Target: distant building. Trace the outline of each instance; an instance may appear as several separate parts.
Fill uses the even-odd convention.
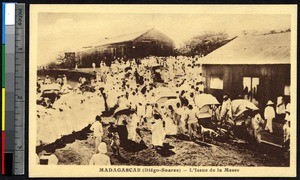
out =
[[[227,44],[214,51],[203,58],[201,62],[203,69],[203,73],[206,78],[206,91],[214,95],[221,100],[224,93],[228,93],[233,98],[237,98],[242,95],[245,98],[247,98],[252,101],[257,101],[259,105],[264,106],[269,99],[276,103],[276,97],[281,96],[285,97],[286,101],[290,101],[291,61],[290,49],[291,43],[291,32],[283,32],[285,33],[280,33],[264,35],[249,35],[238,37]]]
[[[80,67],[91,67],[92,63],[95,61],[97,68],[102,60],[103,61],[109,64],[116,59],[126,59],[141,58],[152,55],[155,56],[168,56],[173,54],[174,46],[174,41],[167,36],[156,29],[153,28],[147,31],[114,37],[110,38],[106,38],[102,41],[96,44],[82,48],[82,50],[76,52],[76,60]]]

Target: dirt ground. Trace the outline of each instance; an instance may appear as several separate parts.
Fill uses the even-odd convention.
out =
[[[108,151],[107,155],[111,157],[111,163],[114,165],[120,165],[167,166],[269,166],[284,167],[289,166],[289,162],[285,152],[278,148],[268,147],[266,145],[250,144],[242,140],[239,140],[224,142],[213,141],[208,143],[200,141],[189,141],[182,138],[171,136],[167,137],[166,140],[170,145],[171,149],[159,150],[153,149],[150,144],[151,136],[151,131],[144,129],[142,132],[146,146],[142,145],[136,143],[129,148],[121,148],[120,152],[124,158],[117,158],[113,156],[111,148],[108,146]],[[51,149],[55,150],[54,154],[57,156],[61,165],[87,165],[95,151],[94,142],[87,127],[84,130],[74,135],[64,139],[58,144],[58,142],[42,147],[37,150],[41,153],[43,149]],[[105,133],[103,141],[109,146],[110,142],[107,136],[107,126],[105,126]]]

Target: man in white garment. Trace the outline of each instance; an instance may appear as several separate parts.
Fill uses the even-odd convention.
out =
[[[275,117],[275,111],[273,107],[274,103],[273,102],[269,100],[267,103],[267,105],[264,111],[264,117],[267,122],[266,125],[265,130],[267,130],[271,133],[273,132],[272,123],[273,125],[273,120]]]
[[[44,84],[51,84],[51,80],[49,76],[47,75],[46,74],[46,79],[44,80]]]
[[[98,114],[96,117],[96,121],[91,125],[90,130],[93,131],[93,137],[95,140],[95,153],[97,153],[97,149],[99,145],[102,140],[103,132],[103,128],[101,122],[101,118]]]
[[[285,114],[286,113],[285,110],[286,112],[285,108],[285,104],[282,96],[280,96],[277,98],[277,102],[276,109],[277,116],[276,120],[278,118],[280,120],[284,120]]]
[[[96,68],[96,64],[94,63],[92,63],[92,65],[93,71],[97,71],[94,69]]]
[[[67,83],[67,78],[65,74],[64,73],[62,77],[63,83],[63,85],[66,85]]]
[[[134,113],[131,118],[131,122],[129,123],[127,127],[128,129],[128,139],[132,141],[136,142],[136,134],[137,134],[136,130],[138,126],[138,124],[140,120],[140,119],[136,113]]]

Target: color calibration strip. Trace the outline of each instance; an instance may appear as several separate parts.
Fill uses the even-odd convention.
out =
[[[5,112],[6,111],[5,104],[6,106],[5,99],[5,79],[6,81],[5,74],[5,20],[6,8],[5,3],[2,3],[2,28],[1,26],[2,32],[2,80],[2,114],[1,133],[1,174],[5,174],[5,117],[6,119]]]

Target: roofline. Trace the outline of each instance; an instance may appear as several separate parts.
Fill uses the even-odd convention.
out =
[[[132,39],[123,41],[116,42],[112,43],[104,44],[96,46],[94,46],[91,48],[104,47],[102,46],[115,45],[121,43],[133,42],[134,41],[146,34],[150,31],[154,29],[155,28],[152,28],[150,29],[138,36]],[[174,41],[166,35],[163,33],[159,31],[161,33],[167,37],[168,37],[168,38],[174,45]]]
[[[93,48],[101,47],[105,46],[114,45],[122,43],[126,43],[134,41],[132,40],[125,40],[127,41],[123,41],[111,43],[100,45],[92,47]]]
[[[237,65],[241,66],[242,65],[246,65],[244,66],[251,65],[291,65],[291,63],[259,63],[245,64],[246,63],[242,64],[240,63],[232,64],[222,63],[224,64],[219,63],[221,64],[212,63],[199,63],[196,65],[200,65],[201,64],[202,66],[205,65],[221,65],[219,66],[224,65],[233,65],[231,66]]]
[[[155,28],[152,28],[150,29],[138,36],[132,39],[123,41],[116,42],[112,43],[104,44],[92,47],[94,48],[101,47],[109,45],[115,45],[120,43],[131,42],[132,42],[137,39],[144,35],[150,31],[154,29]]]
[[[155,29],[154,27],[150,29],[144,33],[137,37],[132,40],[133,41],[134,41],[139,38],[146,34],[150,31]],[[158,31],[169,39],[172,43],[173,45],[174,43],[174,41],[168,36],[160,31],[156,29],[157,31]]]
[[[131,40],[132,41],[134,41],[139,38],[146,34],[150,31],[154,29],[155,28],[152,28],[148,30],[144,33],[143,33],[137,37]]]

